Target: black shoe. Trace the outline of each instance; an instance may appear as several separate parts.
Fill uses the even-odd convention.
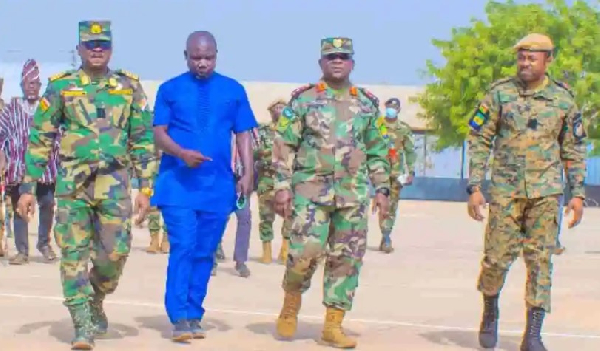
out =
[[[217,260],[222,261],[224,261],[226,259],[222,246],[222,244],[219,244],[219,245],[216,252],[216,256]]]
[[[246,278],[250,276],[250,271],[245,263],[236,263],[236,264],[235,268],[241,278],[242,277]]]
[[[203,339],[206,337],[206,333],[204,329],[203,329],[201,325],[201,321],[196,319],[194,319],[189,322],[191,332],[194,339]]]
[[[174,328],[172,334],[172,340],[176,342],[185,342],[189,341],[193,337],[191,329],[188,321],[186,320],[179,320],[174,324]]]
[[[528,310],[527,316],[527,320],[526,331],[525,331],[520,349],[522,351],[547,351],[541,339],[541,331],[543,322],[545,315],[545,310],[541,308],[538,307]]]
[[[484,303],[484,309],[479,332],[479,343],[482,348],[491,349],[496,347],[498,339],[498,320],[499,316],[498,301],[498,295],[494,296],[487,296],[483,295]]]

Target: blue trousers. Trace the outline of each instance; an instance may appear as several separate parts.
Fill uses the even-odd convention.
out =
[[[170,249],[167,272],[165,299],[165,308],[170,321],[174,324],[180,320],[202,319],[205,312],[203,305],[205,299],[213,265],[215,252],[225,230],[229,215],[218,214],[177,207],[161,207],[165,227],[169,228],[168,233],[170,244]]]

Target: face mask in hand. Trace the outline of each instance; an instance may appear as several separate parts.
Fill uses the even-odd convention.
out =
[[[394,119],[397,118],[398,114],[398,111],[396,109],[392,108],[386,108],[386,118]]]

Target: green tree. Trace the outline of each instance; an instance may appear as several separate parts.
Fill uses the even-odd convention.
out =
[[[519,39],[532,32],[542,33],[551,37],[556,47],[555,57],[549,72],[552,77],[567,84],[575,94],[577,103],[582,110],[591,139],[600,146],[600,131],[596,122],[600,104],[600,13],[597,7],[584,1],[576,1],[570,4],[563,0],[548,0],[543,4],[519,4],[512,1],[501,2],[491,1],[486,4],[486,20],[473,19],[469,27],[453,29],[450,40],[433,39],[433,45],[440,50],[445,62],[438,64],[428,60],[423,74],[433,82],[426,85],[424,92],[413,99],[420,104],[424,111],[421,116],[438,137],[437,149],[461,145],[468,132],[467,124],[479,100],[483,98],[493,81],[516,74],[516,56],[512,48]],[[600,147],[595,149],[600,155]]]

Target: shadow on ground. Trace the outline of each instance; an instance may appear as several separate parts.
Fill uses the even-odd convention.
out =
[[[268,322],[254,323],[247,325],[247,329],[255,334],[262,335],[269,335],[278,341],[289,342],[296,340],[312,340],[317,341],[320,339],[323,326],[323,323],[313,322],[299,321],[297,333],[291,341],[280,337],[276,332],[276,319],[274,318],[272,322]],[[359,334],[345,327],[344,330],[348,336],[355,337],[359,337]]]
[[[173,326],[165,315],[137,317],[135,319],[138,324],[139,322],[139,328],[153,330],[159,333],[165,339],[170,339]],[[212,318],[204,318],[202,322],[202,326],[208,333],[212,330],[223,332],[231,330],[231,327],[227,324],[220,320]]]
[[[43,329],[48,329],[48,334],[60,341],[66,343],[70,343],[74,335],[72,323],[71,319],[62,319],[62,320],[50,322],[39,322],[22,325],[16,332],[16,334],[23,335],[28,335]],[[102,337],[101,339],[110,339],[108,340],[122,339],[126,337],[134,337],[139,335],[138,329],[126,325],[115,323],[111,323],[110,325],[108,334]]]
[[[478,333],[474,331],[432,331],[419,334],[421,337],[434,344],[445,346],[450,346],[459,347],[468,350],[487,350],[479,347],[478,337]],[[511,335],[500,335],[498,345],[493,351],[514,351],[519,349],[520,343],[520,337]]]

